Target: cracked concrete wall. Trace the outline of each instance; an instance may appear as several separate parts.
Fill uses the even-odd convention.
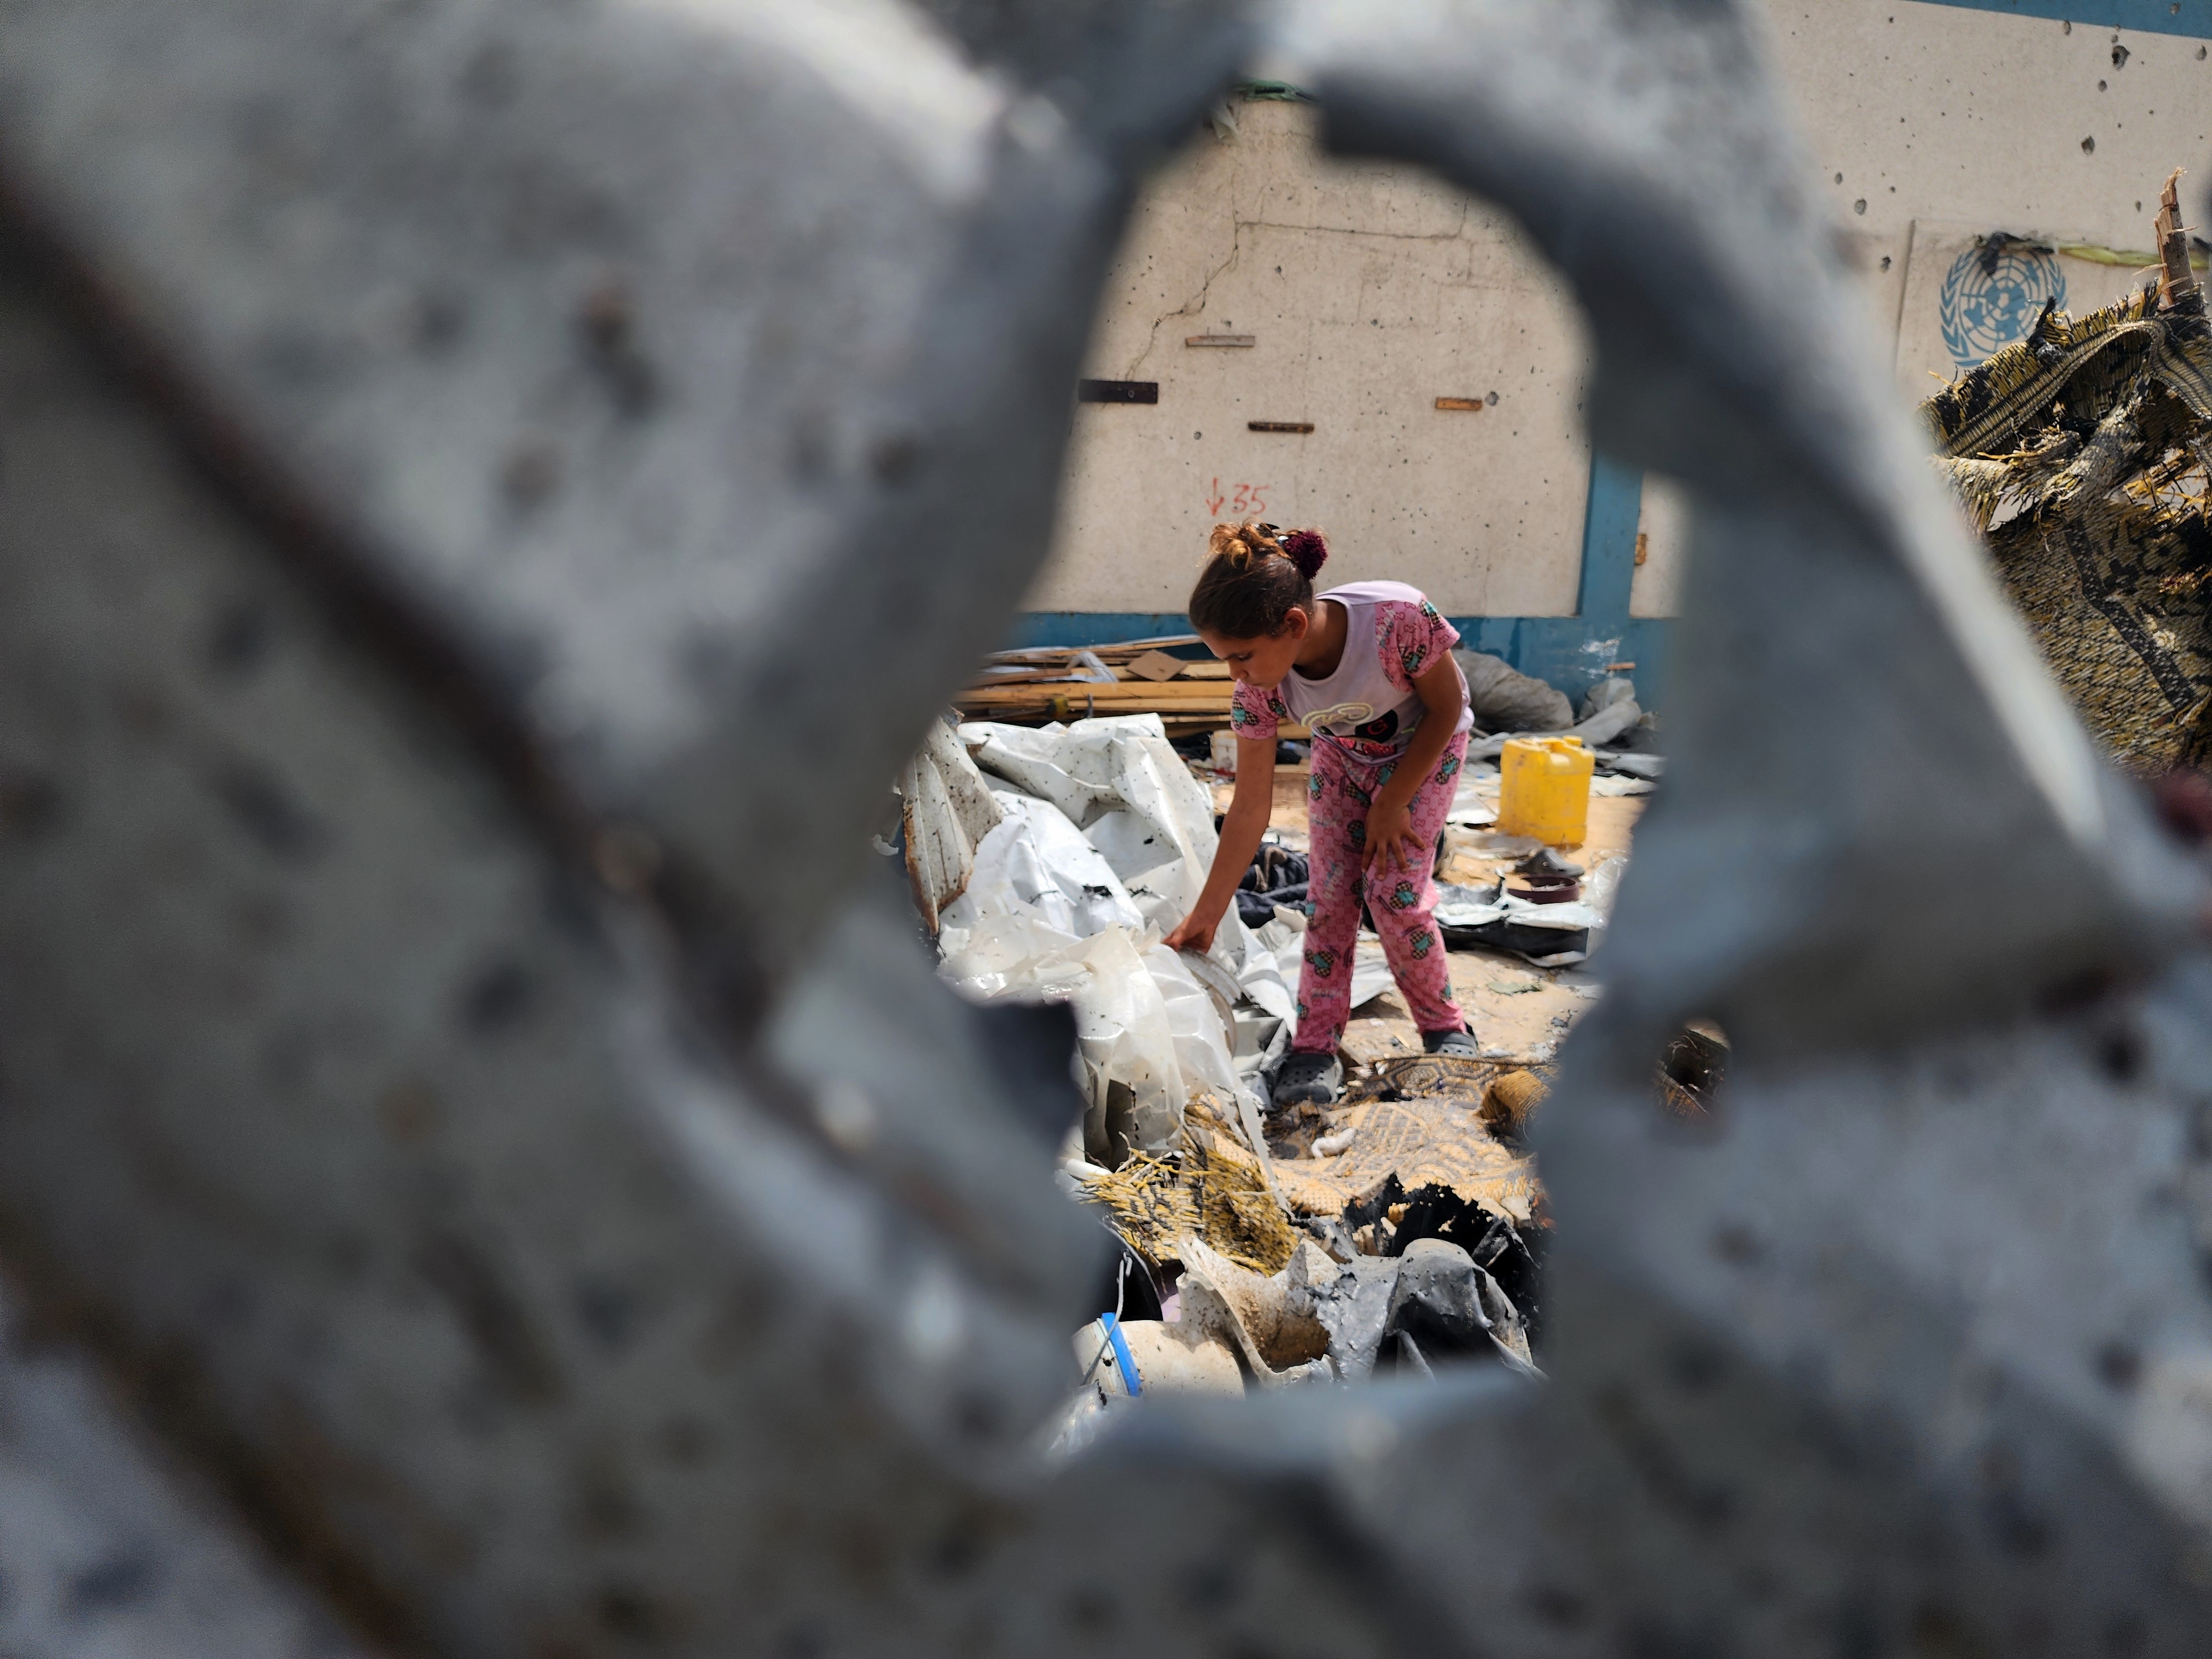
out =
[[[1576,608],[1589,466],[1580,402],[1585,344],[1559,285],[1501,217],[1407,167],[1334,161],[1316,149],[1311,106],[1238,104],[1237,135],[1224,143],[1202,131],[1147,192],[1109,283],[1086,374],[1159,381],[1161,404],[1079,408],[1053,560],[1026,601],[1030,609],[1167,612],[1181,609],[1207,526],[1243,508],[1334,532],[1339,580],[1387,575],[1419,584],[1450,614],[1563,615]],[[1830,199],[1909,399],[1926,395],[1930,369],[1951,373],[1939,316],[1943,272],[1973,234],[1996,228],[2124,247],[2146,246],[2148,194],[2166,173],[2212,145],[2212,51],[2194,39],[2012,16],[1922,0],[1765,0],[1753,9],[1808,128],[1820,191]],[[1631,614],[1662,617],[1679,609],[1683,525],[1678,494],[1649,480]],[[2062,261],[2070,304],[2108,304],[2133,273],[2072,259]],[[1435,410],[1434,398],[1497,392],[1501,402],[1480,416]],[[1185,337],[1209,331],[1255,333],[1251,349],[1188,349]],[[1248,432],[1249,419],[1314,422],[1308,437]]]
[[[1567,615],[1576,609],[1589,460],[1579,401],[1585,366],[1582,326],[1561,287],[1504,218],[1408,167],[1332,161],[1316,148],[1313,106],[1255,100],[1234,106],[1237,131],[1224,141],[1203,131],[1146,194],[1108,285],[1085,374],[1159,382],[1159,404],[1079,406],[1054,561],[1027,602],[1031,609],[1179,611],[1213,521],[1256,514],[1329,532],[1335,580],[1389,576],[1418,584],[1450,614]],[[1255,335],[1249,349],[1189,348],[1185,338],[1209,332]],[[1311,435],[1253,433],[1251,420],[1313,422]],[[1482,412],[1437,410],[1437,396],[1486,398]]]

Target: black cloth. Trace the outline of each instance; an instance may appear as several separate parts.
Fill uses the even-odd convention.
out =
[[[1248,927],[1261,927],[1270,921],[1276,905],[1305,905],[1310,880],[1308,858],[1277,845],[1262,845],[1243,878],[1236,897],[1239,915]]]

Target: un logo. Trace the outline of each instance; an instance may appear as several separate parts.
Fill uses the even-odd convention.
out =
[[[2046,301],[2065,305],[2065,282],[2056,258],[2049,251],[2014,243],[1996,243],[1962,252],[1950,268],[1941,293],[1941,323],[1945,344],[1960,368],[1978,366],[2002,347],[2026,337]]]

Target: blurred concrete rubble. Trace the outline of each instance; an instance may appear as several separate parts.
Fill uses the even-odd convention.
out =
[[[2091,754],[1928,474],[1737,9],[1721,0],[1301,0],[1266,14],[1224,0],[655,3],[6,0],[0,36],[0,1246],[15,1289],[0,1406],[0,1650],[39,1655],[843,1653],[2202,1654],[2212,1629],[2212,1127],[2203,878]],[[1049,1181],[1052,1142],[1074,1112],[1065,1015],[966,1009],[934,981],[871,836],[884,787],[1010,615],[1042,548],[1090,305],[1140,171],[1186,137],[1266,40],[1311,67],[1340,149],[1421,161],[1516,214],[1589,308],[1597,441],[1695,492],[1696,557],[1669,702],[1670,766],[1607,945],[1609,994],[1571,1042],[1540,1139],[1558,1219],[1542,1385],[1499,1372],[1151,1410],[1048,1479],[1027,1449],[1065,1388],[1100,1239]],[[1720,1117],[1692,1133],[1650,1106],[1651,1056],[1691,1015],[1723,1021],[1739,1057]]]

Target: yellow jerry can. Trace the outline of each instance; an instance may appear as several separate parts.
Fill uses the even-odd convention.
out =
[[[1500,805],[1495,829],[1499,833],[1528,836],[1551,845],[1577,845],[1585,841],[1594,756],[1580,738],[1570,736],[1515,738],[1504,743],[1501,757]]]

